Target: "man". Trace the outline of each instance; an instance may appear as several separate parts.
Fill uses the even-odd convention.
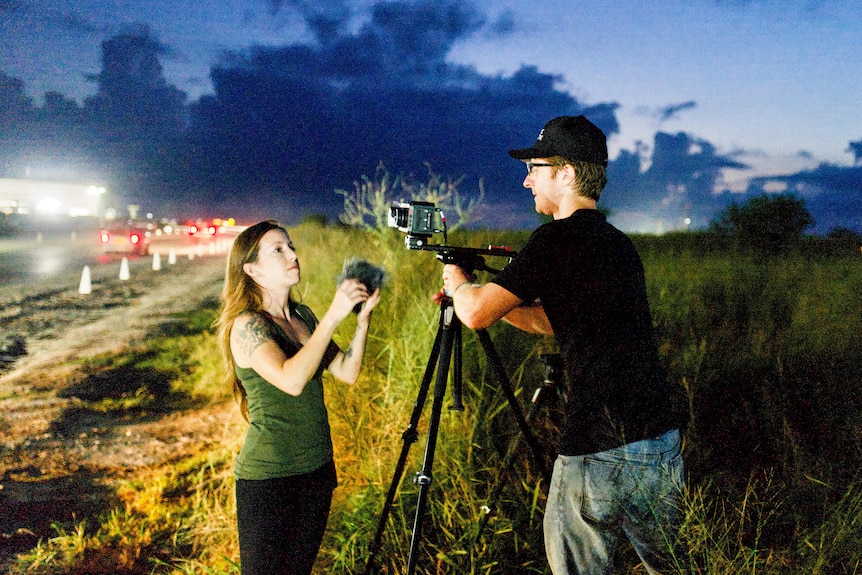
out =
[[[510,150],[509,155],[526,163],[528,173],[522,185],[532,191],[537,212],[554,218],[538,228],[513,261],[487,284],[475,286],[455,264],[443,266],[444,290],[451,296],[456,313],[464,325],[474,329],[485,328],[502,318],[524,331],[555,335],[564,359],[569,386],[558,458],[555,462],[544,519],[545,549],[553,574],[610,574],[616,549],[627,537],[650,573],[667,573],[673,571],[675,501],[683,480],[680,434],[671,407],[671,390],[659,362],[647,299],[642,263],[630,239],[606,221],[596,205],[606,181],[607,151],[605,134],[583,116],[564,116],[548,121],[532,148]]]

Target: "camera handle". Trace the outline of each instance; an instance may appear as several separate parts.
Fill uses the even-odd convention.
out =
[[[445,297],[441,299],[438,329],[418,393],[407,429],[402,434],[402,447],[375,534],[370,546],[365,575],[375,572],[376,560],[381,546],[383,533],[402,477],[410,447],[419,440],[417,429],[435,370],[436,377],[425,453],[422,470],[416,473],[414,480],[420,487],[417,501],[406,575],[412,575],[415,569],[429,489],[433,481],[432,471],[441,414],[447,385],[449,365],[454,360],[454,400],[451,409],[463,410],[460,397],[461,361],[461,322],[455,314],[451,298]],[[500,360],[486,331],[477,330],[480,341],[513,412],[520,429],[545,480],[549,482],[549,473],[542,450],[531,432]]]

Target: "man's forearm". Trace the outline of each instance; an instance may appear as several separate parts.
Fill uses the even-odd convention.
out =
[[[553,330],[541,304],[520,306],[507,313],[503,318],[503,320],[520,329],[526,332],[547,335],[553,335]]]

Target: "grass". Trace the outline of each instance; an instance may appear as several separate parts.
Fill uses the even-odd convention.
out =
[[[635,238],[644,259],[660,350],[688,420],[685,450],[688,484],[683,499],[681,574],[720,574],[862,573],[862,497],[858,470],[862,464],[862,262],[857,251],[804,250],[769,258],[716,243],[709,236],[687,235]],[[306,224],[290,231],[305,266],[300,296],[319,314],[326,310],[345,257],[361,256],[390,270],[390,279],[374,319],[363,377],[355,387],[326,384],[340,483],[317,568],[320,573],[362,573],[436,331],[439,314],[429,298],[438,287],[441,268],[432,253],[404,250],[401,236]],[[518,437],[516,424],[472,332],[464,330],[464,412],[443,411],[417,573],[547,573],[540,533],[546,486],[522,444],[510,469],[500,469],[508,449]],[[98,517],[70,525],[56,525],[56,535],[20,558],[16,573],[238,573],[232,478],[233,459],[242,437],[231,443],[124,483],[116,492],[121,504]],[[209,326],[214,309],[201,310],[194,328],[169,330],[121,356],[93,358],[86,363],[91,377],[111,372],[149,385],[130,386],[126,397],[89,400],[88,409],[153,410],[195,405],[230,395],[220,386],[222,365]],[[404,572],[418,492],[411,475],[421,467],[429,409],[425,410],[384,536],[378,562],[383,573]],[[522,403],[544,378],[540,354],[549,342],[497,325],[490,332]],[[451,245],[523,244],[525,233],[452,233]],[[533,422],[535,435],[546,445],[554,442],[553,410]],[[483,531],[478,530],[492,486],[499,477],[504,487]],[[618,573],[642,573],[630,552],[622,557]],[[336,338],[345,343],[354,327],[348,319]]]

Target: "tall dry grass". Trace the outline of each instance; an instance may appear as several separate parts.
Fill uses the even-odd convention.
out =
[[[859,573],[862,559],[862,501],[858,469],[862,463],[862,264],[858,252],[803,251],[771,257],[737,251],[701,235],[635,238],[644,259],[660,350],[687,417],[685,453],[688,485],[682,499],[684,554],[680,554],[678,573],[703,574]],[[438,310],[429,297],[438,289],[441,266],[432,253],[405,250],[399,233],[374,233],[306,224],[290,231],[305,266],[299,295],[320,314],[329,303],[344,259],[354,255],[384,266],[391,275],[374,318],[364,373],[355,387],[326,383],[340,483],[317,569],[319,573],[362,573],[437,328]],[[464,331],[464,412],[443,411],[417,573],[546,573],[540,528],[546,487],[523,444],[509,469],[500,468],[508,449],[518,438],[517,426],[472,332]],[[129,573],[238,573],[231,466],[242,437],[236,440],[177,466],[129,483],[120,491],[123,506],[75,525],[57,525],[57,536],[21,559],[19,572],[42,573],[123,572],[92,567],[128,556]],[[426,408],[384,535],[378,565],[385,574],[405,571],[418,488],[410,480],[421,467],[428,421]],[[545,374],[539,355],[548,343],[503,325],[489,330],[523,406]],[[203,328],[193,344],[159,345],[172,360],[192,367],[171,385],[199,390],[182,395],[218,394],[218,356],[211,335]],[[523,245],[526,234],[478,231],[450,236],[452,245]],[[553,443],[553,410],[549,410],[532,424],[536,435],[545,446]],[[499,478],[505,485],[482,533],[479,529],[492,487]],[[639,573],[636,557],[625,551],[617,572]],[[336,337],[345,343],[353,329],[349,320]]]

